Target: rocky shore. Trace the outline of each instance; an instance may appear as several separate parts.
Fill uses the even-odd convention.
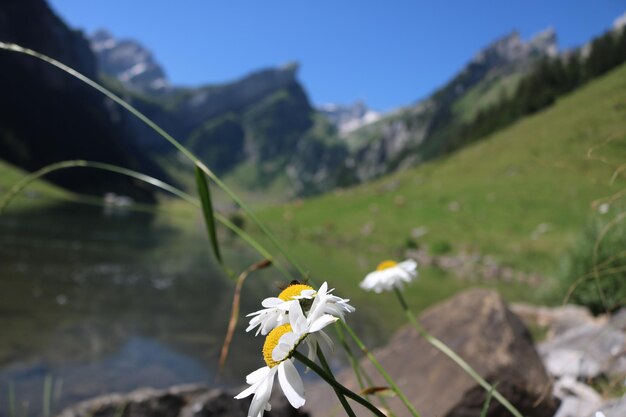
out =
[[[519,304],[508,306],[495,291],[475,289],[463,292],[425,311],[419,318],[425,328],[459,354],[488,381],[492,384],[526,416],[549,417],[626,417],[626,308],[610,316],[594,317],[584,308],[576,306],[550,308]],[[487,393],[450,360],[420,337],[412,327],[407,326],[399,330],[387,345],[373,352],[424,417],[465,417],[480,415]],[[235,392],[213,389],[199,385],[187,385],[164,390],[143,389],[127,394],[113,394],[89,400],[64,410],[58,417],[202,417],[245,416],[250,402],[233,400]],[[267,417],[299,416],[326,417],[343,413],[332,391],[322,383],[307,387],[307,403],[301,411],[292,409],[281,394],[273,395],[271,412],[266,413]],[[361,390],[352,370],[338,372],[337,379],[356,392]],[[498,401],[492,400],[487,415],[493,417],[511,415]],[[361,364],[376,386],[386,386],[366,359]],[[397,417],[409,416],[398,398],[386,398]],[[534,343],[528,328],[541,335],[540,342]],[[367,410],[354,407],[358,416],[370,415]]]

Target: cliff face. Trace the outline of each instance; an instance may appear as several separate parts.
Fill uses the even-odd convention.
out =
[[[358,101],[350,105],[329,104],[319,107],[318,110],[323,116],[327,118],[329,122],[336,126],[340,134],[344,136],[363,126],[367,125],[376,121],[381,117],[380,113],[369,109],[363,101]]]
[[[34,170],[54,162],[71,159],[85,159],[102,161],[158,175],[162,172],[144,155],[130,144],[124,125],[127,117],[99,94],[61,71],[33,58],[0,50],[0,157],[28,170]],[[76,69],[90,78],[97,77],[97,62],[81,32],[72,31],[54,14],[43,0],[8,0],[0,3],[0,40],[19,44],[46,54]],[[89,170],[78,175],[74,172],[61,172],[50,178],[63,186],[82,192],[99,194],[108,191],[129,194],[142,199],[151,199],[152,192],[122,177]]]
[[[128,89],[144,92],[156,93],[156,94],[168,92],[170,87],[163,69],[153,56],[151,52],[138,43],[131,40],[116,40],[107,30],[99,30],[90,37],[90,45],[97,58],[100,70],[120,80]]]

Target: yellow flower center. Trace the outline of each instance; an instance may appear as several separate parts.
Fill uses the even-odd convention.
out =
[[[303,284],[293,284],[284,289],[277,297],[284,301],[289,301],[300,295],[301,291],[306,290],[313,290],[313,288],[307,285]]]
[[[379,264],[376,269],[377,271],[381,271],[390,268],[395,267],[397,264],[397,262],[390,260],[386,260]]]
[[[284,324],[273,329],[266,337],[263,347],[263,357],[267,365],[271,368],[279,364],[281,361],[275,361],[272,356],[272,353],[275,347],[277,346],[280,339],[283,335],[292,331],[291,324]]]

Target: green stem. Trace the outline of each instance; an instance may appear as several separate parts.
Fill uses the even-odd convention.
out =
[[[316,373],[335,389],[339,390],[345,396],[352,399],[370,410],[377,416],[382,417],[386,417],[380,410],[368,401],[339,383],[335,380],[333,376],[329,374],[320,367],[314,362],[310,360],[304,355],[297,351],[294,351],[293,356]]]
[[[347,414],[351,417],[357,417],[343,394],[338,388],[334,387],[333,388],[340,402],[344,408]],[[328,363],[318,344],[317,347],[317,351],[318,357],[325,371],[330,375],[332,375],[332,372]]]
[[[10,383],[9,381],[8,394],[9,416],[10,417],[17,417],[16,396],[14,383],[11,381]]]
[[[361,390],[365,390],[365,385],[361,374],[361,370],[358,362],[346,340],[345,335],[342,329],[340,324],[336,323],[335,328],[341,345],[345,351],[347,355],[352,368],[355,375],[358,383]]]
[[[340,325],[338,323],[335,327],[341,345],[346,353],[361,390],[364,391],[366,387],[365,382],[370,386],[374,386],[373,382],[365,370],[361,368],[358,360],[355,356],[347,342],[345,335]],[[382,405],[388,412],[390,417],[395,417],[395,416],[384,397],[378,393],[376,395]]]
[[[401,292],[398,288],[393,288],[403,309],[409,321],[421,336],[425,338],[428,342],[451,359],[479,384],[482,387],[489,392],[492,392],[494,397],[515,417],[524,417],[521,413],[489,383],[485,380],[462,358],[444,343],[426,331],[417,320],[409,308]]]
[[[357,344],[357,345],[372,363],[387,382],[392,389],[398,396],[412,415],[415,417],[420,417],[420,415],[403,392],[374,356],[369,351],[353,330],[346,324],[342,321],[339,321]]]

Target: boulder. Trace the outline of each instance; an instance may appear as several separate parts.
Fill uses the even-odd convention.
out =
[[[561,400],[561,404],[555,416],[553,417],[583,417],[592,416],[597,409],[602,405],[602,397],[592,388],[580,382],[570,376],[559,379],[555,384],[554,389],[554,395]]]
[[[586,324],[572,329],[548,341],[539,344],[538,349],[544,360],[547,369],[554,377],[571,376],[578,378],[594,378],[602,375],[613,376],[626,372],[626,335],[618,326],[595,324]]]
[[[556,307],[550,307],[538,306],[522,303],[516,303],[511,306],[511,310],[523,320],[527,324],[536,326],[547,329],[546,340],[560,335],[574,328],[589,324],[599,323],[603,319],[594,318],[588,309],[582,306],[574,305],[567,305]]]
[[[610,317],[609,322],[609,326],[616,330],[620,330],[626,332],[626,307],[623,307]]]
[[[79,403],[62,411],[57,417],[235,417],[246,417],[251,398],[236,401],[233,397],[237,393],[218,389],[210,389],[202,385],[183,385],[164,390],[159,390],[148,388],[143,388],[127,394],[112,394],[99,397]],[[299,410],[293,409],[282,396],[273,396],[276,400],[272,402],[272,411],[266,413],[265,417],[304,417],[309,415]]]
[[[501,297],[494,290],[474,289],[462,293],[424,312],[419,319],[425,328],[467,361],[481,375],[492,384],[497,383],[497,389],[526,416],[554,416],[558,403],[552,396],[551,382],[534,347],[529,333],[519,318],[509,310]],[[486,396],[486,391],[452,361],[422,338],[411,326],[400,329],[386,346],[374,351],[374,355],[391,375],[423,417],[455,417],[480,415]],[[322,384],[308,391],[306,408],[315,416],[328,416],[336,406],[332,391]],[[339,380],[355,391],[360,391],[351,369],[338,374]],[[373,379],[376,386],[386,385],[367,359],[363,359],[360,364]],[[407,410],[397,398],[392,398],[387,401],[397,417],[409,416]],[[509,412],[494,399],[490,406],[488,416],[510,416]],[[359,416],[368,414],[355,406],[355,411]]]
[[[626,416],[626,395],[625,395],[618,399],[610,400],[602,405],[593,415],[593,417],[621,417]]]

